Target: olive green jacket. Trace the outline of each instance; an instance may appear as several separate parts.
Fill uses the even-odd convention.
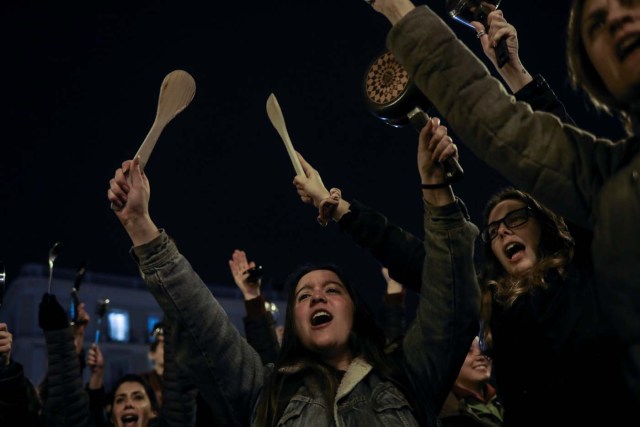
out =
[[[601,138],[571,125],[565,124],[552,114],[532,110],[529,104],[516,101],[496,78],[491,77],[486,67],[455,35],[444,21],[426,6],[420,6],[408,14],[393,27],[387,38],[388,47],[466,146],[483,161],[500,172],[517,187],[528,192],[555,211],[576,224],[593,228],[594,236],[591,252],[604,310],[623,341],[637,349],[629,362],[640,368],[640,238],[640,148],[636,136],[616,142]],[[640,398],[640,369],[629,379]]]

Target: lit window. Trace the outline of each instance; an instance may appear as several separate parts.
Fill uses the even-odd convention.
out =
[[[127,311],[115,309],[111,309],[107,315],[108,323],[108,336],[111,341],[124,342],[129,342],[129,314]]]

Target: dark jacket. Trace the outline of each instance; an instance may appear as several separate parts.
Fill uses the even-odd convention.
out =
[[[243,323],[247,342],[257,351],[264,365],[271,363],[275,364],[279,354],[280,348],[275,330],[276,323],[272,315],[265,308],[265,298],[261,295],[253,300],[245,301],[245,306],[247,315],[243,318]]]
[[[485,397],[478,396],[474,393],[454,386],[443,406],[440,415],[442,427],[500,427],[503,423],[503,407],[498,398],[496,390],[489,384],[485,384]]]
[[[185,368],[211,407],[227,421],[227,425],[246,425],[255,422],[255,408],[272,365],[264,366],[259,356],[233,326],[220,305],[168,236],[164,232],[154,241],[133,249],[143,278],[167,316],[177,321],[178,329],[182,329],[177,354],[180,366]],[[471,277],[475,274],[473,268],[459,270],[443,266],[451,264],[446,241],[456,239],[465,250],[472,251],[473,242],[478,233],[477,228],[469,223],[458,204],[439,209],[426,207],[425,222],[426,241],[432,255],[425,261],[431,269],[435,263],[444,267],[440,269],[442,277],[425,278],[416,317],[408,329],[402,344],[402,362],[412,383],[415,399],[423,403],[431,425],[436,425],[438,412],[453,383],[473,337],[479,308],[479,291]],[[396,386],[384,378],[364,360],[356,357],[345,374],[338,391],[332,419],[326,417],[326,404],[306,387],[301,387],[289,402],[280,421],[284,425],[346,426],[351,425],[416,425],[407,402]]]
[[[24,375],[24,370],[21,364],[11,360],[9,364],[0,366],[0,426],[15,426],[22,425],[26,427],[36,427],[41,425],[40,410],[40,402],[34,386]]]
[[[622,352],[619,344],[613,339],[598,305],[597,289],[588,267],[581,267],[575,263],[568,268],[567,276],[551,274],[546,278],[550,288],[519,298],[513,306],[506,310],[495,304],[492,315],[494,373],[499,394],[505,409],[505,425],[517,426],[552,425],[576,425],[589,421],[608,425],[629,416],[632,408],[619,371],[614,368],[619,365]],[[405,266],[404,262],[399,265],[394,264],[395,255],[390,258],[384,254],[413,254],[416,265],[405,271],[416,271],[421,256],[416,244],[419,239],[391,223],[381,214],[354,200],[350,212],[342,217],[348,221],[339,223],[343,231],[379,257],[379,261],[389,268],[390,274]],[[450,240],[450,254],[455,261],[453,269],[468,269],[473,263],[473,251],[465,252],[454,240]],[[427,276],[439,275],[433,270],[423,272]],[[575,411],[575,407],[588,407],[590,411]],[[431,254],[429,245],[425,245],[427,252]],[[405,277],[412,283],[416,278]],[[611,411],[613,405],[620,410]],[[593,368],[594,360],[598,366]]]
[[[76,353],[72,327],[70,326],[64,329],[44,331],[47,348],[48,367],[45,382],[45,391],[41,394],[43,402],[43,417],[45,426],[65,427],[72,426],[76,427],[94,426],[94,421],[90,412],[89,397],[87,393],[83,388],[79,359]]]
[[[177,339],[173,331],[174,327],[171,321],[166,321],[165,326],[164,367],[162,379],[162,403],[158,425],[164,427],[187,427],[194,426],[196,422],[196,400],[197,390],[184,371],[180,368],[176,359],[175,349],[177,344]]]
[[[635,136],[614,143],[562,122],[553,115],[533,110],[525,103],[515,102],[498,81],[490,76],[486,68],[456,37],[449,27],[428,7],[420,6],[408,14],[393,27],[386,41],[390,50],[446,120],[457,135],[479,158],[500,172],[516,186],[531,193],[539,200],[564,217],[578,225],[594,228],[592,257],[602,309],[622,342],[629,347],[626,362],[629,383],[640,400],[640,279],[640,241],[632,236],[640,236],[640,146]]]
[[[503,406],[497,397],[497,393],[494,387],[486,382],[483,396],[454,384],[452,390],[448,395],[440,412],[439,417],[442,427],[501,427],[503,418]],[[406,309],[404,303],[405,290],[403,292],[391,294],[385,294],[380,312],[380,322],[388,342],[392,345],[404,335],[406,315]]]

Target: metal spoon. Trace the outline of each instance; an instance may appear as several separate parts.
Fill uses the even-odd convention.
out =
[[[96,307],[97,321],[96,331],[95,336],[95,344],[98,344],[100,340],[101,328],[110,300],[108,298],[103,300],[98,300],[98,303]]]
[[[58,241],[51,248],[49,252],[49,257],[48,261],[49,267],[49,276],[48,289],[48,293],[51,294],[52,277],[54,262],[56,258],[59,254],[62,248],[62,242]]]
[[[80,306],[79,291],[80,287],[85,274],[86,273],[85,262],[83,261],[81,265],[77,271],[75,279],[73,288],[71,292],[71,308],[70,310],[71,314],[72,324],[79,324],[78,314],[79,304]],[[86,321],[82,322],[86,324]]]

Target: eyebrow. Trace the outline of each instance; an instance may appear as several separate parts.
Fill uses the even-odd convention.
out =
[[[140,395],[145,396],[145,392],[144,394],[143,392],[138,390],[131,393],[132,396],[135,396]],[[115,394],[114,399],[120,397],[126,397],[127,395],[127,393],[120,393],[116,395]]]
[[[346,287],[340,282],[333,280],[328,280],[324,282],[321,285],[323,288],[329,285],[333,284],[338,285],[342,288],[346,290]],[[303,290],[312,288],[312,284],[304,284],[300,289],[296,291],[294,295],[296,296]]]

